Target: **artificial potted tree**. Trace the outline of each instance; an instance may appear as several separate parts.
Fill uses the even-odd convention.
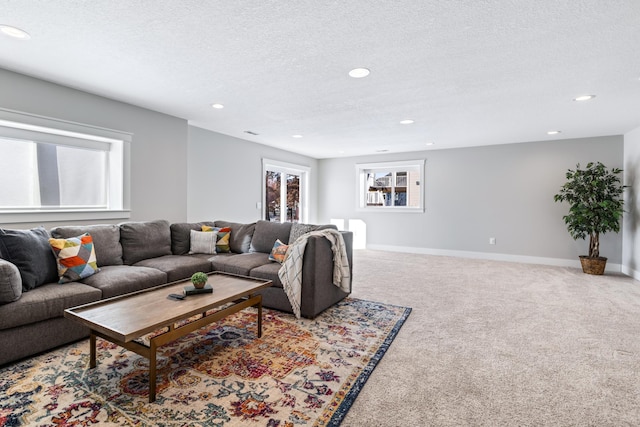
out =
[[[589,254],[585,256],[579,256],[583,272],[590,274],[604,274],[607,258],[599,255],[599,235],[608,232],[620,232],[620,222],[623,212],[623,203],[622,194],[626,186],[621,185],[620,175],[622,170],[618,168],[609,169],[599,162],[589,162],[585,169],[580,169],[579,163],[574,171],[569,169],[566,175],[567,181],[561,188],[560,192],[553,197],[556,202],[568,202],[570,206],[569,213],[563,217],[565,223],[571,236],[575,239],[584,239],[589,235]]]

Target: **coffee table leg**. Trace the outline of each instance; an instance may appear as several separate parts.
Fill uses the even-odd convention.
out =
[[[258,327],[258,337],[259,339],[262,335],[262,303],[261,294],[260,296],[260,300],[258,304],[258,317],[257,321]]]
[[[150,344],[149,370],[149,403],[155,402],[156,398],[156,346],[153,340]]]
[[[90,337],[90,368],[95,368],[96,366],[96,335],[91,330]]]

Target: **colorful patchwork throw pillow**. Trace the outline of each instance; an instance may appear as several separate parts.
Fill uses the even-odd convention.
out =
[[[50,238],[49,243],[56,257],[59,277],[58,283],[66,283],[79,280],[90,276],[99,271],[97,264],[93,240],[89,232],[80,236],[71,238],[63,239]]]
[[[269,256],[269,260],[277,262],[283,264],[289,245],[284,244],[278,239],[277,239]]]
[[[214,227],[203,225],[201,228],[203,232],[217,231],[217,238],[216,249],[217,253],[226,253],[230,252],[230,241],[231,227],[225,227],[222,228],[218,227]]]
[[[202,231],[190,230],[190,249],[189,254],[194,254],[198,253],[205,254],[216,254],[217,232],[213,231],[204,232]]]

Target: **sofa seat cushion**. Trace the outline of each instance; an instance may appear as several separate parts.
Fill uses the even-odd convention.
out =
[[[251,270],[249,276],[258,278],[262,279],[271,280],[273,283],[272,287],[281,288],[283,287],[278,274],[279,271],[282,266],[280,263],[271,261],[269,264],[262,265]]]
[[[120,226],[113,224],[77,226],[62,226],[51,229],[51,236],[57,239],[62,238],[64,239],[76,237],[86,233],[90,234],[93,240],[98,267],[109,265],[123,265],[123,251],[120,242]]]
[[[154,268],[138,266],[106,266],[101,268],[100,272],[81,280],[82,282],[90,286],[102,290],[102,298],[108,298],[156,286],[167,282],[167,273]]]
[[[206,258],[197,257],[188,255],[165,255],[165,256],[143,260],[135,264],[135,266],[142,267],[148,267],[157,269],[166,273],[168,282],[186,279],[196,272],[203,272],[207,273],[213,271],[212,263]]]
[[[76,282],[66,284],[50,283],[42,285],[37,288],[23,294],[21,298],[14,302],[0,306],[0,330],[26,325],[58,317],[63,317],[65,309],[100,300],[102,292],[98,289]]]
[[[251,270],[262,265],[271,263],[268,258],[269,254],[261,253],[244,253],[246,254],[220,255],[216,255],[211,258],[214,270],[239,275],[248,276]]]

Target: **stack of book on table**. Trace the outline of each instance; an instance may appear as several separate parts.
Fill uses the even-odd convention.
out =
[[[184,294],[187,295],[192,295],[206,293],[210,293],[214,292],[210,284],[205,284],[204,288],[199,289],[194,287],[193,285],[189,285],[184,287]]]

